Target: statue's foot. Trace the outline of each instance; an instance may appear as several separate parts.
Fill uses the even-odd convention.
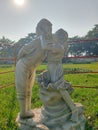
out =
[[[69,119],[73,122],[78,122],[78,112],[77,108],[73,111],[72,112],[71,119]]]
[[[32,110],[27,111],[25,114],[20,114],[20,117],[21,119],[30,118],[34,117],[34,114]]]

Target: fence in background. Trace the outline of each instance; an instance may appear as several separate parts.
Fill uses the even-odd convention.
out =
[[[5,70],[0,72],[0,75],[8,75],[9,73],[14,73],[15,72],[15,65],[16,65],[16,45],[14,44],[14,45],[6,44],[6,43],[4,44],[4,43],[0,43],[0,47],[4,47],[4,48],[9,47],[10,48],[12,47],[14,54],[13,54],[13,57],[10,58],[9,57],[3,57],[3,58],[0,58],[0,61],[3,61],[4,62],[4,61],[7,61],[8,62],[8,61],[12,63],[9,65],[8,64],[4,64],[4,63],[0,65],[0,68],[5,68]],[[0,83],[0,88],[5,88],[6,87],[12,86],[15,85],[15,78],[13,82],[9,83],[6,85]],[[8,68],[9,67],[10,68],[10,66],[14,65],[13,70],[8,70],[8,71],[6,71],[6,68]],[[12,64],[13,63],[13,64]]]
[[[9,58],[5,57],[7,58],[0,58],[0,61],[13,61],[14,66],[14,70],[12,70],[0,72],[0,75],[6,75],[10,73],[14,73],[15,69],[16,61],[16,56],[17,58],[16,53],[17,47],[14,43],[14,46],[12,46],[14,50],[14,54],[12,55],[15,57]],[[94,41],[98,42],[98,38],[94,39],[82,40],[79,40],[69,41],[69,44],[76,44],[80,43],[80,44],[84,42],[87,43],[89,43],[89,41],[93,42]],[[69,56],[65,56],[65,58],[70,58],[70,59],[74,58],[78,59],[83,58],[98,58],[98,56],[73,56],[67,57]],[[98,71],[85,72],[81,72],[77,71],[73,73],[72,71],[72,74],[81,74],[94,73],[98,73]],[[15,85],[15,79],[13,82],[6,85],[2,84],[0,84],[0,88],[5,88],[6,87]],[[96,87],[82,86],[77,85],[72,87],[88,88],[94,88],[98,89],[98,87],[94,86]],[[6,44],[3,43],[3,45],[8,47],[8,46],[12,47],[10,45]],[[71,71],[68,72],[71,74]]]

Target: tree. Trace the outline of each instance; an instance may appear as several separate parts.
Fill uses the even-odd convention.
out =
[[[69,50],[68,54],[72,56],[84,56],[82,55],[89,56],[97,56],[98,54],[98,40],[95,38],[98,38],[98,24],[96,24],[93,29],[89,31],[85,37],[83,37],[75,36],[69,39],[71,43],[69,46]],[[96,39],[91,41],[90,40],[86,41],[84,41],[88,39]],[[73,41],[75,42],[72,42]]]
[[[13,58],[14,56],[14,48],[13,50],[15,42],[10,40],[11,39],[6,38],[3,36],[0,40],[0,58]],[[1,62],[4,63],[6,62],[7,63],[11,62],[10,63],[13,61],[0,61],[1,64]]]
[[[98,38],[98,24],[97,24],[93,26],[95,27],[94,28],[88,32],[86,36],[84,37],[87,39]]]
[[[10,44],[14,44],[16,42],[11,40],[7,38],[4,37],[4,36],[0,39],[0,43],[10,45]]]
[[[24,38],[22,38],[16,43],[22,45],[29,44],[32,40],[36,38],[37,34],[36,36],[36,33],[30,33]]]

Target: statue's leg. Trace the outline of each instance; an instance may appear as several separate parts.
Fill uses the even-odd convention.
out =
[[[28,83],[27,82],[28,86],[27,89],[28,87],[27,92],[27,105],[28,103],[27,107],[27,111],[31,111],[32,112],[31,108],[31,104],[32,92],[32,88],[34,84],[35,76],[35,69],[32,69],[34,70],[29,72]]]
[[[17,63],[16,68],[16,87],[18,99],[20,108],[20,117],[23,118],[31,117],[35,114],[32,113],[34,112],[28,111],[28,89],[29,91],[28,84],[28,78],[29,72],[27,68],[26,70],[26,68],[22,62],[23,61],[19,61],[19,63]]]

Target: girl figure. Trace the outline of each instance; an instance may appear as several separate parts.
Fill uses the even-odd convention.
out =
[[[49,76],[50,74],[50,82],[49,86],[54,87],[59,90],[63,98],[67,104],[71,111],[72,115],[71,114],[71,119],[73,122],[77,122],[78,120],[78,112],[76,107],[69,94],[67,90],[68,84],[69,86],[68,82],[65,82],[64,79],[64,74],[62,64],[62,58],[64,57],[64,53],[67,51],[68,47],[67,40],[68,36],[67,32],[62,29],[59,29],[54,35],[55,41],[54,48],[58,48],[58,50],[49,51],[48,54],[47,59],[48,65],[47,65]],[[66,87],[66,89],[62,89],[65,87]]]

